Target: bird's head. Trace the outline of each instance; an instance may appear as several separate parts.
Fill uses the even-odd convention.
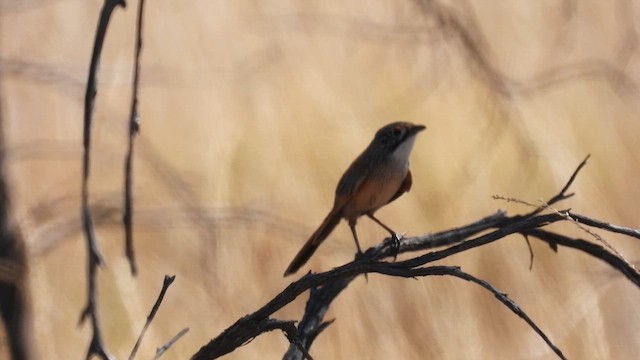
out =
[[[409,154],[412,150],[416,135],[421,131],[427,128],[423,125],[406,122],[395,122],[385,126],[378,130],[371,145],[384,149],[388,153],[396,156],[408,158]]]

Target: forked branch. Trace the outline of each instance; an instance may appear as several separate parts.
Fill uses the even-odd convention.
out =
[[[545,209],[537,209],[529,214],[510,216],[501,211],[460,228],[404,239],[399,248],[399,253],[407,253],[444,246],[448,247],[402,261],[390,263],[382,260],[393,255],[392,242],[390,238],[366,251],[364,255],[349,263],[326,272],[306,275],[292,283],[265,305],[253,313],[241,318],[194,354],[192,359],[213,359],[233,351],[260,334],[261,325],[275,312],[290,303],[303,293],[310,289],[310,297],[303,317],[298,326],[297,338],[291,344],[285,359],[301,359],[306,355],[299,349],[301,344],[308,351],[317,335],[330,324],[323,319],[333,300],[360,274],[377,273],[393,276],[409,277],[439,275],[455,276],[478,284],[490,291],[506,306],[523,319],[547,344],[561,359],[565,358],[560,350],[523,310],[504,294],[487,282],[464,272],[456,267],[428,266],[432,262],[497,241],[513,234],[527,235],[557,246],[563,246],[582,251],[608,264],[623,274],[635,285],[640,286],[640,275],[633,266],[601,246],[585,240],[571,238],[542,228],[552,223],[568,220],[569,210],[555,211],[548,214],[540,214]],[[584,224],[637,237],[640,232],[592,219]],[[556,203],[571,196],[567,191],[586,162],[586,158],[577,168],[561,191],[547,202]]]

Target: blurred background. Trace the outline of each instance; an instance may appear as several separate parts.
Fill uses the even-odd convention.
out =
[[[383,124],[400,120],[424,124],[429,129],[419,135],[412,157],[413,190],[378,213],[380,219],[398,231],[416,235],[461,226],[504,208],[511,214],[531,209],[490,198],[497,194],[536,203],[557,194],[584,156],[593,154],[573,186],[576,196],[558,205],[612,223],[640,228],[640,153],[636,148],[640,134],[640,65],[637,27],[640,11],[636,1],[589,2],[566,0],[491,2],[476,1],[183,1],[146,1],[140,92],[141,133],[135,144],[135,239],[140,275],[132,278],[124,253],[122,218],[124,168],[133,61],[137,1],[115,11],[109,27],[100,69],[94,119],[90,196],[99,244],[107,265],[98,275],[100,316],[107,349],[119,359],[127,357],[167,274],[177,276],[138,353],[145,359],[185,326],[191,330],[165,355],[165,359],[185,359],[246,313],[256,310],[304,272],[329,270],[354,258],[354,245],[347,225],[343,222],[298,275],[283,279],[283,270],[330,209],[337,180]],[[84,91],[101,1],[59,0],[0,0],[0,96],[8,178],[14,218],[25,240],[29,269],[24,285],[31,303],[33,348],[38,359],[79,359],[86,355],[91,332],[89,324],[76,325],[86,301],[86,250],[79,217]],[[321,334],[309,352],[318,359],[556,359],[538,335],[485,290],[454,278],[394,279],[373,275],[355,281],[333,304],[327,318],[337,321]],[[595,258],[562,247],[557,254],[533,238],[534,266],[529,271],[529,254],[523,237],[514,236],[442,261],[486,280],[511,296],[571,359],[634,359],[640,351],[640,291],[625,278]],[[289,344],[280,332],[264,334],[227,357],[231,359],[270,359],[282,357]],[[638,261],[638,240],[598,232],[632,263]],[[363,246],[373,246],[387,236],[384,230],[364,218],[358,228]],[[306,293],[274,316],[280,319],[300,319],[306,299]],[[553,229],[567,235],[591,238],[571,224],[553,225]]]

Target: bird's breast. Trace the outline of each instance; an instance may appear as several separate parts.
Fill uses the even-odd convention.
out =
[[[391,199],[398,191],[406,176],[408,171],[408,163],[395,161],[389,158],[390,161],[380,162],[376,167],[371,169],[367,177],[356,190],[353,196],[343,209],[343,217],[349,219],[354,219],[366,213],[381,207],[388,203]]]

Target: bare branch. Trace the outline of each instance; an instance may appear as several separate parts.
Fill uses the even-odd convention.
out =
[[[129,357],[129,360],[133,360],[148,328],[150,324],[154,318],[160,306],[169,287],[175,279],[175,275],[171,276],[165,275],[162,288],[160,293],[150,313],[147,318],[146,322],[133,348]]]
[[[158,359],[175,343],[183,336],[189,331],[189,328],[184,328],[177,334],[173,337],[165,344],[161,347],[156,350],[156,354],[153,359],[153,360],[157,360]]]
[[[448,231],[405,239],[401,242],[399,252],[407,252],[431,248],[443,245],[452,245],[444,249],[434,251],[402,261],[391,263],[380,260],[393,255],[391,240],[387,239],[381,243],[369,249],[355,260],[332,270],[316,274],[309,273],[291,284],[269,302],[255,312],[240,319],[199,350],[191,359],[212,359],[227,354],[256,336],[272,314],[292,301],[310,288],[310,297],[305,310],[305,314],[298,327],[300,343],[308,350],[316,336],[330,324],[323,320],[330,305],[340,292],[346,288],[357,275],[373,272],[397,276],[453,275],[474,282],[493,292],[500,301],[521,317],[537,332],[559,357],[564,359],[564,355],[534,323],[507,297],[487,283],[468,274],[458,273],[450,268],[442,271],[442,267],[423,267],[428,264],[471,249],[488,244],[513,234],[520,234],[540,239],[548,243],[555,249],[559,245],[570,247],[587,253],[605,262],[622,273],[635,284],[640,287],[640,274],[630,264],[601,246],[581,239],[573,239],[540,228],[558,221],[567,221],[569,212],[564,210],[548,214],[539,214],[537,209],[533,213],[508,217],[501,211],[466,226]],[[574,172],[566,186],[551,200],[559,201],[567,198],[566,193],[579,171],[584,165],[584,160]],[[301,359],[303,354],[292,344],[284,359]],[[476,234],[492,229],[496,229],[483,235]]]
[[[199,352],[192,356],[192,360],[210,359],[214,359],[232,351],[238,347],[245,345],[261,334],[272,331],[277,329],[282,330],[285,335],[291,344],[301,351],[305,358],[312,360],[312,358],[307,352],[300,339],[298,330],[295,326],[295,321],[287,321],[272,319],[267,316],[254,316],[255,314],[240,319],[237,323],[241,323],[240,327],[234,328],[230,335],[223,338],[218,337],[222,340],[222,347],[210,346],[205,346],[201,348]],[[215,342],[215,339],[209,343]]]
[[[577,176],[580,171],[586,164],[590,156],[590,154],[585,157],[585,158],[578,166],[574,171],[568,181],[559,193],[554,196],[544,204],[526,216],[532,216],[537,214],[544,210],[550,206],[558,202],[566,199],[572,197],[575,193],[566,193],[575,180]]]
[[[128,146],[125,162],[125,179],[124,210],[123,221],[125,229],[125,252],[130,265],[131,273],[135,276],[137,273],[137,265],[135,257],[133,241],[133,191],[132,187],[133,177],[132,169],[133,165],[134,140],[139,130],[138,93],[139,93],[139,71],[140,57],[142,49],[142,30],[143,22],[144,0],[139,0],[139,4],[137,16],[136,39],[132,98],[130,116]]]
[[[91,60],[84,103],[84,111],[83,164],[81,210],[83,227],[87,243],[88,258],[88,302],[80,318],[81,323],[85,318],[90,317],[92,326],[92,337],[86,359],[90,359],[94,354],[104,360],[112,358],[106,350],[102,340],[98,317],[96,275],[97,269],[103,262],[97,244],[95,236],[89,203],[89,197],[88,184],[90,171],[91,149],[91,133],[94,101],[97,93],[97,74],[103,45],[111,15],[116,7],[126,5],[124,0],[105,0],[99,18]]]
[[[295,325],[295,321],[285,321],[272,319],[268,319],[265,323],[264,327],[263,332],[265,332],[273,330],[278,329],[282,330],[285,335],[292,346],[294,346],[303,354],[304,358],[310,360],[314,360],[302,344],[299,335],[298,330]]]
[[[570,217],[581,223],[589,226],[598,228],[606,230],[611,232],[616,233],[622,234],[640,239],[640,230],[633,229],[631,228],[618,225],[611,224],[607,222],[602,221],[583,215],[575,213],[576,212],[569,211],[568,214]]]
[[[615,254],[615,256],[626,262],[630,267],[637,271],[634,265],[627,260],[622,253],[621,253],[605,239],[601,236],[585,226],[575,219],[570,215],[569,211],[565,212],[567,213],[561,214],[565,219],[569,221],[601,243],[605,246],[605,248]],[[559,212],[555,209],[551,208],[557,213]]]
[[[528,236],[525,234],[523,236],[526,242],[529,252],[530,256],[529,261],[530,259],[529,266],[529,271],[531,271],[533,267],[534,255],[532,247],[529,240]]]
[[[472,236],[487,230],[498,227],[508,219],[504,211],[500,210],[495,213],[470,224],[457,228],[432,234],[426,234],[414,237],[403,238],[400,244],[399,253],[410,252],[420,250],[426,250],[458,243]],[[390,238],[366,251],[376,254],[377,259],[389,256],[393,254],[393,250],[390,245],[392,244],[391,239]]]
[[[608,251],[605,247],[582,239],[578,239],[570,238],[566,236],[541,229],[530,229],[523,232],[529,235],[554,245],[561,245],[579,250],[591,255],[605,262],[623,274],[632,282],[640,288],[640,273],[625,260]]]
[[[28,276],[29,262],[24,239],[18,226],[14,223],[11,202],[11,192],[7,179],[6,164],[6,143],[2,107],[4,98],[0,98],[0,327],[5,335],[5,339],[1,340],[3,351],[7,353],[9,358],[16,360],[28,360],[33,358],[34,339],[33,332],[29,330],[32,322],[31,306],[29,296]]]
[[[394,267],[388,268],[384,267],[377,267],[373,272],[389,275],[407,277],[412,277],[438,275],[451,275],[477,284],[492,292],[496,298],[527,323],[530,327],[534,329],[553,351],[562,359],[566,359],[562,352],[516,303],[505,294],[496,289],[494,286],[484,280],[479,279],[469,274],[462,271],[459,267],[451,266],[437,266],[411,269],[411,268],[400,270]]]

